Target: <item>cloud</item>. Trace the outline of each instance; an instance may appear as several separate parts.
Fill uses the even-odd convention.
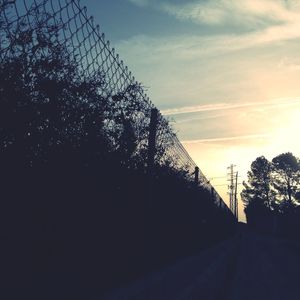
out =
[[[176,115],[176,120],[174,117],[170,118],[168,118],[169,122],[176,124],[177,126],[182,124],[187,123],[202,121],[202,122],[205,121],[207,122],[213,120],[211,119],[215,119],[226,118],[227,116],[229,111],[227,111],[227,113],[224,111],[220,111],[222,112],[214,113],[203,114],[199,115],[200,114],[195,115],[195,117],[191,117],[190,114],[182,114],[183,118],[179,118],[180,115]]]
[[[185,56],[200,55],[207,49],[209,51],[234,51],[251,47],[300,37],[300,3],[292,0],[220,0],[196,1],[180,4],[169,1],[147,0],[127,0],[140,6],[148,6],[166,13],[180,20],[187,21],[191,21],[198,24],[207,25],[218,25],[221,32],[209,36],[205,35],[199,36],[178,36],[170,40],[165,45],[164,41],[159,41],[158,51],[164,51],[168,46],[177,52],[181,49]],[[230,26],[232,30],[232,34],[223,34],[221,29]],[[146,44],[151,46],[151,37]],[[146,37],[140,36],[141,42]],[[247,30],[240,30],[243,28]]]
[[[251,103],[239,103],[235,104],[225,103],[215,103],[217,104],[213,104],[194,106],[190,106],[175,108],[162,110],[161,113],[164,115],[174,115],[192,113],[208,111],[221,110],[223,110],[237,108],[249,106],[253,106],[255,104]]]
[[[193,60],[197,58],[202,58],[206,56],[212,57],[212,56],[224,54],[257,47],[266,46],[280,42],[296,39],[300,38],[300,19],[299,22],[288,24],[271,26],[262,30],[240,34],[225,34],[203,35],[178,35],[166,37],[154,37],[143,35],[138,35],[126,40],[120,41],[117,46],[124,53],[133,56],[137,60],[141,59],[145,63],[149,65],[157,62],[163,58],[168,61],[172,59],[179,61]],[[145,55],[147,55],[147,59],[145,61]]]
[[[219,103],[203,105],[193,106],[188,106],[161,110],[161,113],[166,116],[169,115],[175,115],[192,113],[201,112],[235,109],[249,107],[254,107],[257,109],[268,109],[282,107],[282,108],[300,104],[300,97],[298,98],[275,99],[267,102],[266,101],[262,102],[252,102],[230,103]]]
[[[141,7],[145,7],[149,5],[150,1],[149,3],[149,0],[127,0],[130,2],[136,5]]]
[[[259,26],[266,25],[269,23],[279,23],[292,22],[299,18],[299,2],[292,0],[236,0],[210,0],[204,1],[200,0],[196,1],[186,1],[179,3],[177,1],[167,0],[127,0],[139,6],[149,6],[155,9],[162,11],[183,21],[191,21],[200,24],[214,25],[229,24],[246,26],[253,29],[253,26]]]
[[[169,2],[165,2],[161,4],[161,9],[167,13],[181,20],[193,21],[194,23],[213,25],[229,24],[234,25],[241,25],[253,29],[253,26],[260,26],[267,25],[270,23],[279,23],[292,22],[299,18],[298,11],[299,13],[298,6],[294,1],[269,0],[216,0],[211,0],[207,1],[198,1],[182,4],[173,4]]]
[[[220,137],[203,139],[185,140],[181,141],[182,144],[191,144],[208,143],[232,141],[239,140],[243,140],[256,139],[269,138],[273,136],[270,134],[253,134],[251,135],[232,136],[226,137]]]

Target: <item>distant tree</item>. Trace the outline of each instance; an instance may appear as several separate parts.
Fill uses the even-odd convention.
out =
[[[255,212],[266,208],[270,210],[275,210],[281,213],[286,213],[293,210],[300,203],[300,166],[299,159],[294,156],[293,154],[288,152],[277,156],[270,162],[263,156],[257,158],[251,165],[251,171],[248,172],[248,183],[243,183],[244,187],[241,196],[245,206],[245,212],[255,213]]]
[[[271,183],[272,179],[271,175],[272,169],[272,164],[263,156],[257,158],[251,163],[251,169],[248,173],[248,183],[244,182],[244,189],[241,194],[242,200],[246,208],[253,207],[260,207],[264,206],[270,208],[274,200],[274,193],[271,187]]]
[[[286,210],[290,206],[295,205],[298,201],[298,194],[300,186],[300,166],[299,161],[292,153],[288,152],[289,153],[284,153],[277,156],[272,160],[274,170],[273,175],[273,184],[274,188],[277,192],[278,196],[278,200],[280,201],[280,207]]]

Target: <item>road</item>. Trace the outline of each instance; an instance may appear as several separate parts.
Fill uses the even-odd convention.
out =
[[[191,257],[159,272],[153,274],[147,278],[138,281],[129,286],[122,288],[107,295],[103,299],[108,300],[131,299],[142,300],[146,299],[165,300],[201,299],[210,300],[220,299],[225,300],[261,300],[300,300],[300,244],[281,239],[260,235],[244,229],[233,238],[201,253],[197,256]]]

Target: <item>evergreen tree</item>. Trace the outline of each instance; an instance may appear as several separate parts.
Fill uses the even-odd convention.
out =
[[[299,161],[292,153],[288,152],[289,153],[284,153],[277,156],[273,158],[272,162],[274,170],[273,179],[272,181],[274,188],[277,192],[277,197],[279,201],[280,205],[279,205],[281,210],[285,210],[293,206],[297,203],[297,199],[296,194],[300,187],[300,166]]]
[[[241,194],[242,200],[245,206],[245,212],[249,211],[249,209],[256,211],[262,208],[272,210],[277,210],[282,213],[292,210],[299,204],[300,174],[300,165],[299,160],[293,154],[288,152],[289,153],[283,153],[277,156],[270,162],[263,156],[257,158],[251,165],[251,169],[248,173],[248,183],[243,182],[244,188]]]
[[[271,188],[271,183],[272,179],[271,175],[272,169],[272,164],[263,156],[257,158],[251,163],[251,169],[248,173],[248,184],[244,182],[244,189],[241,194],[242,200],[246,207],[246,208],[253,207],[266,207],[270,208],[274,200],[274,192]]]

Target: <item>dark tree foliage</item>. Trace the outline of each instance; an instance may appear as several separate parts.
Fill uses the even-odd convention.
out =
[[[103,151],[108,146],[103,133],[104,111],[106,107],[106,103],[98,91],[103,84],[103,77],[99,74],[82,81],[76,65],[72,62],[65,47],[52,41],[58,29],[54,26],[44,28],[34,23],[36,30],[26,28],[26,24],[21,24],[23,28],[17,28],[12,36],[10,53],[3,58],[0,68],[0,124],[2,160],[16,165],[31,166],[42,163],[54,163],[59,160],[57,156],[65,152],[69,152],[70,158],[75,152],[91,150],[91,143],[102,145],[93,151]]]
[[[259,203],[263,206],[271,207],[271,205],[274,200],[274,195],[271,189],[271,179],[272,165],[264,156],[261,156],[251,163],[251,171],[248,172],[248,184],[244,182],[244,189],[241,195],[242,199],[247,209],[252,206],[261,205],[257,203]]]
[[[260,230],[284,235],[295,236],[299,235],[296,229],[299,225],[299,212],[300,168],[299,159],[289,152],[276,156],[270,163],[265,157],[259,157],[251,164],[251,171],[248,172],[248,183],[244,183],[244,189],[241,194],[245,207],[245,212],[249,223],[256,226]]]
[[[136,85],[127,86],[124,90],[114,94],[105,93],[106,78],[101,72],[86,76],[70,54],[67,46],[58,42],[57,35],[59,24],[49,25],[45,20],[48,16],[40,15],[29,25],[25,19],[7,32],[4,22],[0,22],[0,34],[2,41],[0,48],[0,157],[2,192],[2,205],[0,213],[0,236],[6,242],[0,255],[7,258],[1,267],[5,275],[0,278],[0,287],[32,288],[40,298],[71,299],[89,298],[89,292],[99,294],[108,288],[130,280],[182,257],[195,252],[233,233],[235,222],[231,214],[216,207],[209,192],[187,179],[187,170],[177,168],[176,162],[167,156],[168,144],[162,139],[157,148],[154,175],[150,182],[146,169],[149,123],[149,111],[140,100],[140,87]],[[168,122],[160,120],[159,130],[166,128]],[[9,7],[10,2],[1,2],[2,9]]]
[[[284,153],[275,157],[272,161],[274,168],[275,174],[273,182],[275,188],[278,192],[278,197],[281,203],[285,206],[292,206],[296,204],[297,200],[295,196],[298,191],[299,193],[300,183],[300,164],[298,159],[291,153]]]

